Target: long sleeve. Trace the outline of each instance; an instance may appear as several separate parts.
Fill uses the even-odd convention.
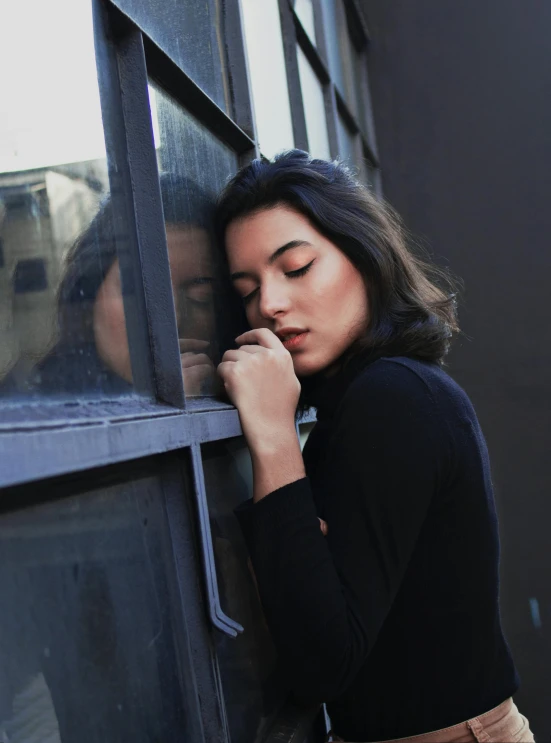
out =
[[[273,492],[256,504],[249,503],[236,511],[250,552],[265,613],[284,668],[297,697],[310,701],[330,701],[344,693],[368,659],[399,589],[429,510],[448,476],[453,449],[449,432],[436,400],[423,379],[401,364],[375,364],[363,372],[348,388],[334,418],[315,471],[323,473],[324,499],[317,499],[308,476]],[[317,515],[328,522],[328,537],[322,536]]]

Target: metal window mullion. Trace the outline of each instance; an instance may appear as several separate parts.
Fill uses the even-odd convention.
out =
[[[324,86],[324,96],[330,151],[333,160],[341,155],[340,148],[340,144],[338,134],[338,112],[334,85],[331,81],[328,85]]]
[[[240,0],[226,0],[223,4],[223,24],[229,83],[233,112],[233,118],[238,125],[255,143],[255,149],[254,156],[259,158],[258,139],[255,122],[253,96],[246,49],[244,26]]]
[[[360,69],[360,83],[362,96],[366,109],[365,113],[366,127],[365,134],[370,151],[378,163],[378,152],[374,119],[368,72],[368,60],[367,51],[361,52]]]
[[[321,0],[313,3],[314,19],[314,26],[316,38],[316,48],[324,64],[330,75],[331,73],[329,62],[329,56],[327,44],[326,34],[328,30],[325,22],[323,6]]]
[[[205,442],[240,436],[242,432],[238,414],[234,407],[215,411],[187,413],[173,412],[153,417],[153,410],[143,417],[130,415],[119,420],[110,420],[105,414],[100,420],[81,422],[80,426],[72,421],[61,427],[45,427],[39,430],[29,430],[0,432],[0,448],[2,455],[0,478],[0,505],[2,510],[2,499],[7,489],[43,479],[57,477],[131,460],[139,459]]]
[[[201,572],[199,553],[193,521],[192,505],[188,498],[182,498],[182,478],[184,478],[184,492],[193,487],[191,480],[191,464],[187,457],[189,450],[184,453],[176,453],[163,468],[162,479],[168,526],[171,536],[171,555],[174,568],[177,597],[184,619],[184,636],[177,637],[184,666],[192,670],[196,684],[196,692],[191,700],[185,700],[199,707],[202,730],[197,730],[198,743],[229,743],[229,733],[219,668],[212,635],[208,624],[204,621],[205,613],[204,599],[197,577]]]
[[[102,88],[117,96],[116,104],[122,115],[123,136],[119,136],[113,154],[117,170],[122,174],[121,183],[125,199],[131,206],[131,219],[132,239],[129,243],[129,258],[132,263],[136,280],[134,291],[140,295],[140,312],[137,318],[129,317],[130,329],[138,323],[148,332],[149,354],[141,343],[140,352],[146,358],[136,359],[136,368],[144,364],[149,367],[156,399],[184,409],[185,403],[176,318],[173,297],[159,178],[149,105],[147,72],[142,34],[136,26],[112,6],[106,6],[99,0],[94,0],[96,16],[111,39],[109,71],[102,81]],[[108,127],[112,112],[109,107],[106,111],[102,106],[104,120]]]
[[[337,108],[343,120],[346,124],[349,130],[353,133],[360,131],[356,118],[339,90],[335,85],[335,93]]]
[[[321,55],[318,49],[313,43],[309,36],[304,29],[299,19],[292,10],[292,16],[295,28],[296,41],[308,60],[316,75],[322,84],[327,84],[330,79],[330,73],[325,61]]]
[[[148,37],[143,35],[143,40],[148,76],[153,79],[181,106],[196,118],[215,136],[226,144],[237,153],[241,154],[254,148],[254,140],[196,84],[194,80]]]
[[[291,110],[293,132],[295,147],[307,151],[309,150],[305,114],[298,67],[296,30],[292,11],[287,0],[278,0],[286,71],[287,80]]]
[[[354,31],[360,42],[361,47],[364,48],[366,44],[369,44],[371,38],[367,22],[361,8],[358,0],[344,0],[347,13],[347,18],[355,27]]]
[[[138,258],[138,240],[134,221],[131,178],[125,155],[127,146],[121,93],[118,76],[117,52],[111,41],[113,34],[106,6],[99,0],[93,0],[93,20],[95,53],[110,189],[109,199],[111,203],[113,226],[124,304],[125,323],[130,355],[134,389],[137,393],[155,397],[154,375],[146,317],[145,297],[141,287],[141,270]]]

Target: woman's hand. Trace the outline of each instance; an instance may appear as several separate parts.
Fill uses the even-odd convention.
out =
[[[305,473],[301,450],[295,427],[294,417],[300,392],[300,384],[294,372],[292,358],[275,334],[265,328],[247,331],[236,339],[241,345],[240,349],[227,351],[218,367],[218,371],[230,398],[238,409],[242,427],[251,453],[254,485],[253,498],[256,502],[275,490],[304,477]]]
[[[182,371],[184,383],[184,389],[187,397],[199,396],[203,394],[207,394],[215,378],[215,371],[214,366],[211,360],[203,351],[207,349],[210,344],[206,341],[197,339],[179,339]]]
[[[240,345],[239,349],[227,351],[218,367],[218,371],[228,395],[233,403],[238,409],[243,430],[251,450],[268,448],[283,435],[292,431],[296,438],[294,418],[300,392],[300,384],[295,374],[291,355],[273,332],[267,329],[255,329],[240,335],[236,340]]]

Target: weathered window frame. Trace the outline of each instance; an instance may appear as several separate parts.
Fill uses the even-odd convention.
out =
[[[204,743],[229,741],[218,672],[203,612],[205,605],[212,625],[230,635],[239,629],[223,614],[217,601],[216,574],[210,560],[208,537],[199,533],[205,530],[204,498],[200,444],[243,435],[236,408],[213,399],[186,400],[181,370],[161,198],[147,91],[148,78],[152,78],[237,153],[241,165],[258,156],[239,0],[225,0],[223,7],[226,65],[232,110],[229,116],[128,15],[122,13],[111,0],[93,0],[96,54],[108,159],[116,167],[118,182],[110,185],[117,215],[130,235],[129,262],[137,280],[138,309],[129,326],[137,397],[66,403],[47,400],[4,404],[0,409],[0,512],[56,498],[75,482],[101,482],[109,472],[129,471],[132,462],[163,454],[167,463],[163,474],[164,502],[173,541],[174,565],[183,615],[193,628],[196,659],[193,672],[200,675],[202,732]],[[361,140],[362,153],[376,169],[379,165],[373,131],[363,132],[330,77],[324,35],[333,31],[324,27],[321,6],[315,2],[315,22],[318,47],[314,47],[293,10],[292,0],[279,0],[295,146],[308,150],[308,144],[296,53],[298,42],[323,85],[331,156],[338,157],[337,120],[338,111]],[[273,739],[301,742],[307,736],[316,712],[287,709],[274,726]],[[355,0],[347,0],[347,16],[359,19],[354,43],[366,65],[369,36]],[[193,477],[194,503],[183,503],[181,495],[181,470],[185,463]],[[202,556],[205,591],[199,596],[193,577],[199,569],[198,552]],[[364,99],[370,102],[366,76]],[[191,513],[199,523],[189,523]],[[303,422],[316,420],[311,414]]]

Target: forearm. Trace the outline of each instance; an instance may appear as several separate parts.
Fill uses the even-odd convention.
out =
[[[265,614],[278,654],[281,665],[295,694],[305,701],[319,701],[336,697],[347,687],[366,657],[368,642],[361,618],[356,615],[351,619],[345,591],[335,567],[326,538],[322,535],[308,478],[302,478],[283,487],[254,504],[245,504],[235,511],[241,524],[255,573]]]
[[[299,442],[294,426],[289,426],[279,431],[273,431],[249,444],[253,468],[253,498],[256,503],[270,493],[285,485],[305,477],[305,469]]]

